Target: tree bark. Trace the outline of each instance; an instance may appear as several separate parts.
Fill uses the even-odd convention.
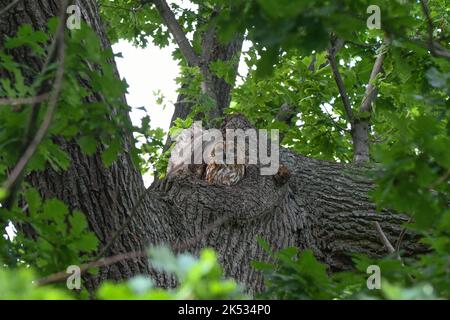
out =
[[[406,221],[405,217],[384,211],[379,214],[367,194],[372,185],[364,167],[325,162],[300,156],[287,150],[281,149],[281,163],[289,168],[292,178],[282,186],[277,185],[271,176],[260,176],[256,167],[249,167],[245,177],[238,185],[228,187],[208,185],[194,176],[188,176],[170,181],[161,181],[154,184],[149,190],[145,190],[141,176],[131,162],[128,151],[131,139],[124,139],[125,149],[115,164],[108,168],[104,167],[98,154],[91,157],[83,155],[76,143],[56,138],[58,142],[71,157],[71,166],[66,172],[56,172],[49,168],[42,172],[34,172],[27,178],[46,198],[57,197],[74,209],[78,209],[86,214],[90,227],[99,239],[102,247],[110,240],[114,232],[123,227],[125,221],[140,198],[145,194],[145,198],[130,222],[105,254],[112,255],[144,249],[150,245],[165,243],[174,245],[198,237],[210,223],[226,217],[226,221],[190,248],[193,253],[206,246],[216,248],[226,274],[247,285],[250,291],[259,291],[263,289],[262,277],[250,265],[251,260],[268,260],[267,256],[255,241],[257,236],[265,238],[275,250],[288,246],[312,249],[318,258],[329,266],[332,271],[348,269],[352,267],[349,255],[353,253],[365,253],[371,256],[384,256],[386,252],[372,223],[378,220],[391,243],[395,243]],[[20,24],[31,23],[35,29],[44,29],[47,20],[58,13],[58,1],[47,0],[21,2],[0,21],[0,49],[6,36],[15,34]],[[104,279],[120,280],[139,274],[150,274],[159,285],[168,286],[173,285],[172,279],[166,275],[154,272],[145,259],[135,259],[120,262],[112,266],[101,268],[99,275],[86,277],[88,288],[94,288]],[[83,17],[96,31],[105,47],[109,46],[94,0],[76,1],[82,9]],[[407,232],[401,245],[404,255],[411,255],[424,249],[416,243],[415,236]],[[38,70],[41,63],[26,52],[20,51],[14,54],[18,62]],[[229,88],[225,88],[222,98],[225,105],[229,102]],[[10,1],[0,0],[0,8],[5,7]]]
[[[77,209],[86,214],[90,227],[100,241],[100,247],[106,245],[115,231],[121,228],[139,198],[146,192],[141,175],[134,166],[129,155],[130,137],[125,137],[123,143],[125,150],[111,167],[105,169],[99,154],[91,157],[85,156],[75,142],[57,138],[58,143],[71,157],[71,166],[66,172],[56,172],[49,168],[43,172],[35,172],[28,176],[27,180],[38,189],[44,198],[55,197],[63,201],[72,209]],[[143,250],[151,243],[170,242],[171,227],[166,215],[168,209],[163,202],[153,209],[158,202],[150,199],[143,202],[138,213],[134,216],[128,227],[105,254],[109,255],[136,250]],[[0,21],[0,49],[2,49],[6,36],[14,36],[21,24],[30,24],[36,29],[46,29],[47,20],[58,15],[59,1],[42,0],[40,1],[23,1],[10,10]],[[151,273],[159,283],[171,283],[164,275],[155,273],[150,270],[146,259],[136,259],[132,261],[123,261],[107,269],[102,269],[98,276],[86,278],[88,287],[92,288],[105,279],[124,279],[140,273]],[[83,18],[97,33],[104,47],[110,46],[100,19],[96,2],[92,0],[75,1],[80,6]],[[26,50],[14,50],[13,54],[18,62],[29,67],[37,73],[44,62],[37,59]],[[0,0],[0,8],[5,7],[10,1]],[[100,98],[93,94],[90,98],[91,103]]]
[[[366,254],[373,257],[382,257],[388,254],[372,222],[379,221],[387,237],[394,245],[402,232],[406,217],[385,211],[377,212],[367,193],[373,186],[368,177],[367,168],[327,162],[304,157],[283,149],[281,149],[281,164],[287,166],[291,172],[291,177],[286,185],[278,186],[271,176],[260,176],[256,168],[250,168],[242,182],[232,187],[212,186],[194,178],[182,179],[165,188],[167,195],[173,200],[172,213],[178,228],[171,230],[176,233],[175,239],[190,239],[198,237],[208,225],[224,217],[228,220],[191,249],[195,252],[206,246],[212,247],[216,250],[225,269],[226,274],[249,286],[251,290],[259,291],[263,289],[262,277],[250,267],[251,260],[266,261],[270,258],[256,243],[258,235],[266,240],[275,250],[290,246],[295,246],[301,249],[312,249],[317,258],[328,265],[333,272],[352,269],[351,255],[357,253]],[[408,231],[400,247],[405,257],[420,252],[424,252],[425,248],[417,244],[417,238]]]

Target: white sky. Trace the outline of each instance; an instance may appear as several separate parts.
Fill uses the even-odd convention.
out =
[[[141,123],[141,118],[148,114],[150,117],[152,128],[161,127],[167,134],[170,124],[171,117],[172,117],[177,96],[177,87],[175,80],[179,74],[179,68],[177,63],[173,59],[171,54],[174,48],[172,45],[161,49],[151,44],[145,49],[136,47],[129,42],[122,40],[112,46],[115,53],[122,53],[123,58],[116,58],[117,65],[121,78],[125,78],[129,86],[126,97],[128,103],[132,109],[130,116],[133,124],[139,126]],[[153,177],[150,172],[143,175],[144,183],[147,188],[153,181]],[[157,91],[161,92],[165,98],[163,106],[158,104],[156,93]],[[146,112],[138,108],[145,107]]]
[[[145,116],[145,112],[135,108],[144,106],[151,119],[152,128],[161,127],[167,133],[174,108],[172,104],[176,101],[177,95],[177,87],[175,80],[179,73],[179,68],[176,62],[172,58],[173,45],[162,49],[150,44],[146,49],[134,47],[131,43],[122,40],[113,46],[114,53],[122,52],[123,58],[116,58],[116,62],[119,70],[120,76],[125,79],[129,85],[127,97],[128,103],[133,109],[130,115],[134,125],[139,125],[141,117]],[[159,89],[166,98],[166,107],[157,104],[155,94]]]

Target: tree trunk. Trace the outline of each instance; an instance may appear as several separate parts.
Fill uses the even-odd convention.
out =
[[[63,201],[72,209],[77,209],[86,214],[90,227],[100,241],[100,247],[104,246],[116,230],[120,229],[140,197],[146,192],[141,175],[134,166],[129,155],[130,139],[124,139],[125,150],[111,167],[105,169],[99,154],[91,157],[85,156],[75,142],[57,139],[59,144],[71,157],[71,166],[66,172],[56,172],[49,168],[43,172],[36,172],[26,177],[40,192],[45,199],[55,197]],[[172,227],[167,219],[168,208],[162,203],[149,199],[142,203],[139,210],[122,234],[113,244],[106,254],[113,255],[118,253],[144,249],[151,243],[169,242],[172,233],[168,230]],[[30,24],[36,29],[45,29],[48,19],[58,15],[59,1],[43,0],[39,1],[20,1],[0,22],[0,46],[2,50],[5,37],[14,35],[21,24]],[[109,268],[102,269],[98,276],[86,278],[88,287],[94,287],[101,281],[105,279],[124,279],[140,273],[151,273],[146,259],[136,259],[132,261],[123,261]],[[96,2],[92,0],[75,1],[75,3],[80,6],[83,18],[98,34],[104,47],[110,46],[109,42],[99,16]],[[18,62],[31,68],[36,71],[40,70],[43,62],[36,59],[28,52],[23,50],[12,52]],[[164,276],[153,274],[161,284],[169,282]],[[10,0],[0,0],[0,8],[4,8]],[[92,95],[90,102],[94,102],[98,95]]]
[[[172,217],[178,222],[172,231],[177,233],[175,239],[189,239],[196,238],[212,223],[225,217],[227,220],[191,249],[195,252],[206,246],[212,247],[217,251],[227,274],[248,285],[251,289],[259,291],[263,288],[261,275],[251,268],[250,261],[268,261],[268,256],[256,242],[258,236],[263,237],[275,250],[290,246],[295,246],[301,249],[312,249],[316,257],[329,266],[331,271],[349,270],[352,266],[350,256],[355,253],[362,253],[374,257],[381,257],[387,254],[379,235],[373,225],[373,221],[379,221],[387,237],[394,245],[403,229],[402,225],[407,221],[406,217],[385,211],[378,213],[375,206],[370,200],[367,193],[372,187],[366,170],[352,165],[345,165],[307,158],[283,149],[281,153],[281,164],[286,165],[291,172],[291,177],[286,185],[278,186],[271,176],[261,176],[256,168],[249,168],[243,181],[233,187],[209,186],[204,182],[195,178],[183,179],[165,187],[168,196],[173,200]],[[407,232],[400,247],[406,257],[425,249],[416,244],[417,237]]]
[[[251,291],[260,291],[263,287],[261,275],[250,267],[251,260],[266,260],[267,256],[255,241],[257,236],[264,238],[275,248],[290,246],[312,249],[318,258],[328,264],[331,270],[341,270],[351,268],[349,253],[366,253],[372,256],[384,256],[386,252],[371,221],[379,221],[390,241],[394,243],[401,232],[405,218],[385,211],[378,213],[367,195],[372,186],[362,167],[332,163],[306,158],[286,150],[281,150],[281,164],[288,166],[292,176],[286,184],[279,187],[271,176],[260,176],[256,168],[250,167],[244,179],[237,185],[228,187],[207,185],[204,181],[189,176],[168,182],[159,182],[146,191],[140,173],[133,167],[127,148],[129,141],[125,143],[125,150],[114,165],[105,169],[99,156],[88,157],[82,154],[75,142],[58,139],[59,143],[71,157],[72,163],[67,172],[56,172],[51,169],[31,174],[28,179],[46,198],[57,197],[74,209],[78,209],[86,214],[90,227],[104,247],[115,231],[121,228],[140,197],[145,193],[145,199],[128,225],[105,254],[110,255],[145,249],[148,245],[162,243],[174,244],[198,237],[209,224],[225,217],[226,221],[190,248],[193,253],[206,246],[216,248],[226,274],[247,285]],[[45,28],[46,20],[57,14],[58,1],[42,0],[21,2],[0,21],[0,49],[6,35],[14,35],[20,24],[28,23],[39,29]],[[87,284],[91,289],[104,279],[120,280],[138,274],[151,274],[160,285],[167,286],[173,284],[170,278],[152,271],[145,259],[126,260],[100,270],[99,275],[87,278]],[[83,18],[91,25],[101,38],[104,45],[110,46],[99,18],[96,2],[92,0],[76,1],[82,9]],[[414,235],[406,233],[401,248],[408,255],[419,252],[423,249],[416,244]],[[39,70],[40,62],[22,51],[15,55],[18,62]],[[229,87],[220,101],[229,102]],[[0,9],[8,4],[9,0],[0,0]]]
[[[210,51],[209,55],[205,55],[206,60],[204,61],[205,65],[210,65],[210,63],[218,60],[227,61],[235,61],[233,66],[235,74],[237,73],[239,62],[240,52],[242,48],[243,38],[239,37],[227,44],[221,44],[217,39],[217,34],[215,33],[211,36],[204,35],[202,42],[202,52]],[[228,83],[222,78],[218,77],[207,70],[204,72],[209,79],[208,84],[209,89],[213,94],[216,101],[216,106],[217,110],[213,113],[219,116],[223,116],[224,110],[229,106],[231,99],[232,84]],[[171,126],[177,118],[185,119],[191,112],[193,104],[185,101],[187,97],[183,94],[180,94],[177,99],[173,116],[171,120]]]
[[[215,31],[210,33],[204,33],[202,37],[202,59],[205,66],[208,66],[213,62],[219,60],[228,62],[233,60],[233,72],[237,74],[243,41],[243,37],[238,37],[226,44],[220,43],[217,38],[217,34]],[[212,94],[216,102],[216,109],[210,114],[214,114],[218,117],[223,117],[225,109],[229,106],[231,99],[231,91],[234,85],[227,83],[224,79],[212,74],[207,67],[203,71],[205,78],[209,79],[207,84],[208,89]],[[177,118],[186,119],[190,114],[194,105],[183,93],[178,95],[170,125],[171,127]],[[173,142],[168,135],[165,145],[164,150],[167,150]]]
[[[352,125],[352,129],[353,151],[354,149],[353,156],[353,161],[356,163],[366,163],[370,161],[369,145],[370,145],[369,137],[370,131],[370,125],[368,120],[364,119],[356,119]]]

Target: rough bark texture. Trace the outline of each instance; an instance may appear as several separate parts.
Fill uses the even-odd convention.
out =
[[[120,228],[143,193],[146,198],[129,225],[108,251],[107,256],[142,249],[150,245],[164,242],[173,244],[194,238],[203,232],[206,226],[219,218],[228,217],[227,221],[190,249],[195,252],[201,247],[208,246],[215,248],[218,252],[227,274],[248,285],[251,290],[262,290],[262,277],[250,267],[250,261],[268,259],[256,242],[256,236],[264,237],[275,249],[293,245],[302,248],[311,248],[320,259],[328,264],[333,271],[351,268],[348,254],[358,252],[378,257],[387,254],[371,221],[379,221],[389,240],[395,244],[406,218],[386,212],[378,213],[366,193],[372,186],[362,168],[310,159],[282,149],[281,162],[291,170],[291,179],[280,187],[271,176],[260,176],[257,167],[249,167],[243,181],[232,187],[209,186],[203,181],[190,176],[166,182],[158,182],[149,190],[145,191],[141,176],[133,166],[126,150],[112,167],[104,168],[99,156],[86,157],[75,143],[59,139],[59,143],[71,155],[72,163],[68,171],[59,173],[50,169],[30,175],[29,179],[45,197],[58,197],[74,209],[79,209],[86,214],[91,228],[98,237],[102,246],[106,244],[115,230]],[[30,23],[36,28],[44,28],[46,20],[56,14],[58,1],[41,0],[21,2],[0,22],[0,49],[6,35],[13,35],[21,23]],[[172,284],[170,278],[152,272],[144,258],[121,262],[109,267],[103,268],[97,277],[87,279],[90,288],[106,278],[117,280],[130,277],[138,273],[152,274],[158,283],[166,286]],[[98,33],[105,46],[109,45],[99,18],[95,1],[85,0],[77,2],[82,9],[83,17]],[[407,256],[423,249],[415,243],[413,235],[406,233],[401,248]],[[20,51],[15,57],[22,63],[39,70],[39,62]],[[0,8],[5,7],[10,1],[0,0]]]
[[[391,242],[395,244],[403,228],[402,224],[406,222],[405,217],[387,212],[378,213],[367,195],[372,186],[365,170],[361,168],[316,160],[294,154],[287,150],[281,150],[281,164],[286,165],[292,173],[287,185],[277,186],[272,176],[260,176],[257,168],[249,168],[243,181],[235,186],[229,187],[208,185],[203,181],[192,178],[179,179],[164,189],[173,201],[172,215],[178,223],[172,231],[176,233],[175,239],[188,239],[195,238],[202,233],[206,226],[223,217],[229,217],[229,221],[216,229],[199,243],[193,250],[208,246],[216,249],[227,274],[257,290],[261,290],[263,286],[261,276],[249,267],[252,260],[268,260],[267,256],[255,241],[258,235],[268,241],[275,250],[288,246],[296,246],[302,249],[311,248],[318,259],[326,263],[332,271],[345,270],[352,268],[350,257],[352,253],[363,253],[376,257],[386,256],[387,252],[380,240],[379,235],[373,226],[373,221],[378,221]],[[424,250],[415,243],[413,235],[408,233],[401,245],[405,257]]]
[[[50,169],[43,172],[34,173],[27,178],[46,198],[56,197],[64,201],[73,209],[78,209],[86,214],[91,228],[100,240],[101,246],[105,245],[115,231],[122,227],[126,218],[141,195],[145,193],[145,189],[141,175],[134,167],[128,153],[124,152],[115,164],[109,168],[104,167],[99,155],[88,157],[83,155],[79,147],[73,142],[58,139],[58,142],[71,157],[71,166],[67,172],[56,172]],[[157,202],[148,200],[141,205],[141,209],[133,219],[129,226],[117,240],[107,253],[109,255],[125,252],[144,249],[148,244],[168,241],[171,234],[169,222],[164,220],[167,209],[163,203],[159,204],[157,208],[152,208]],[[18,3],[0,22],[0,48],[2,48],[6,36],[14,35],[21,24],[27,23],[32,25],[36,29],[45,29],[47,20],[52,17],[57,16],[59,1],[33,1],[29,0]],[[102,269],[98,278],[88,278],[88,286],[95,286],[99,281],[107,278],[114,279],[126,278],[139,273],[150,273],[146,259],[137,259],[133,261],[123,261],[107,269]],[[97,32],[105,47],[110,45],[100,20],[96,3],[91,0],[75,1],[80,6],[84,20]],[[34,58],[26,50],[18,50],[13,53],[19,62],[30,67],[37,72],[42,67],[42,62]],[[0,0],[0,8],[5,7],[10,1]],[[125,151],[129,145],[129,139],[124,138]],[[159,282],[167,282],[162,274]],[[149,214],[163,210],[160,214]],[[95,100],[96,96],[92,95],[91,100]]]
[[[370,161],[369,147],[370,143],[369,139],[370,131],[370,126],[368,120],[355,120],[352,125],[352,131],[353,151],[354,149],[353,156],[353,161],[357,163],[366,163]]]

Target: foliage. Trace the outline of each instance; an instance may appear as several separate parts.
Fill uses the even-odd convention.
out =
[[[289,247],[274,253],[264,241],[259,243],[272,257],[271,263],[253,262],[254,267],[263,272],[268,290],[260,297],[288,299],[377,299],[450,298],[450,210],[448,204],[450,188],[450,134],[449,114],[450,63],[444,58],[433,55],[429,47],[429,25],[418,1],[367,0],[321,1],[299,0],[195,0],[188,6],[170,4],[182,28],[190,36],[195,51],[199,53],[202,33],[211,25],[216,25],[219,37],[224,41],[245,32],[252,45],[245,55],[249,73],[242,84],[234,89],[231,107],[226,112],[242,112],[257,127],[281,129],[284,146],[304,155],[332,161],[350,162],[352,155],[352,133],[327,57],[331,32],[345,42],[337,54],[338,68],[343,78],[352,110],[359,117],[369,117],[358,113],[376,56],[385,37],[391,39],[383,64],[383,70],[374,81],[379,91],[370,118],[371,157],[378,167],[373,177],[377,184],[371,195],[381,211],[388,208],[411,217],[404,227],[421,234],[422,242],[431,248],[428,253],[412,258],[390,256],[377,260],[354,256],[356,271],[332,273],[311,252]],[[152,169],[163,175],[171,149],[164,152],[164,131],[151,128],[151,119],[145,116],[140,127],[132,127],[128,117],[129,108],[123,98],[127,84],[117,79],[111,60],[115,57],[110,48],[104,48],[93,31],[83,24],[81,29],[66,34],[66,57],[61,98],[49,132],[26,168],[25,175],[51,167],[60,173],[70,168],[69,146],[61,141],[70,141],[87,155],[100,154],[105,166],[112,166],[123,149],[122,141],[127,140],[132,145],[131,156],[142,172]],[[0,237],[0,298],[63,299],[80,297],[57,288],[33,286],[32,280],[90,260],[99,245],[82,212],[68,210],[68,206],[55,198],[44,200],[36,189],[23,182],[12,210],[0,209],[0,224],[13,223],[19,231],[14,238]],[[104,283],[98,293],[100,299],[245,299],[241,286],[224,279],[213,250],[203,250],[199,259],[187,254],[176,256],[165,248],[151,251],[151,260],[155,267],[173,275],[179,283],[176,288],[166,290],[155,287],[149,278],[139,277],[124,283]],[[52,19],[45,30],[36,31],[29,25],[22,25],[15,36],[7,39],[0,53],[0,98],[23,98],[36,96],[43,82],[54,77],[58,65],[51,64],[41,71],[39,65],[25,65],[17,62],[17,52],[28,51],[39,60],[46,60],[58,20]],[[150,40],[160,48],[174,42],[157,11],[150,3],[141,6],[138,1],[118,0],[99,0],[99,7],[111,42],[125,39],[145,48]],[[37,123],[41,123],[47,106],[45,101],[39,109],[20,105],[0,105],[0,181],[5,181],[22,154],[26,137],[36,131],[28,125],[37,109]],[[184,101],[193,104],[193,113],[186,119],[177,119],[170,131],[171,135],[205,115],[212,104],[200,92],[201,75],[198,68],[188,67],[177,48],[172,54],[183,69],[178,81]],[[445,0],[429,1],[433,38],[443,50],[449,50],[450,8]],[[367,290],[366,283],[368,265],[379,265],[382,272],[382,290]],[[381,30],[369,30],[366,25],[367,7],[374,4],[381,8]],[[235,76],[228,61],[217,60],[210,65],[212,71],[231,84]],[[288,124],[275,119],[284,103],[292,108],[293,118]],[[0,202],[8,196],[8,191],[0,186]]]
[[[187,299],[242,299],[249,298],[243,292],[243,288],[233,280],[224,279],[222,270],[217,260],[215,252],[210,249],[204,249],[200,252],[199,259],[188,253],[176,255],[166,247],[154,247],[149,250],[149,259],[155,269],[168,275],[172,275],[177,282],[177,287],[170,289],[157,288],[149,276],[137,276],[123,283],[104,282],[98,290],[95,297],[102,299],[158,300]],[[30,268],[17,268],[11,269],[2,267],[0,271],[0,299],[32,299],[43,300],[72,299],[83,297],[70,290],[48,286],[39,287],[32,282],[37,279]]]
[[[31,282],[36,278],[29,268],[14,269],[0,268],[0,300],[59,300],[71,299],[71,296],[64,290],[45,287],[38,287]]]
[[[85,215],[78,211],[70,212],[65,204],[57,199],[42,200],[35,188],[28,188],[24,195],[28,205],[28,211],[25,215],[22,211],[16,210],[10,213],[10,220],[23,231],[32,228],[33,238],[24,232],[20,232],[12,239],[2,239],[2,248],[9,248],[8,255],[2,259],[9,267],[31,265],[36,267],[41,273],[46,274],[59,271],[65,266],[79,264],[90,259],[90,254],[97,250],[98,241],[94,233],[89,230]]]
[[[270,255],[273,260],[272,264],[254,261],[253,266],[264,274],[265,283],[267,290],[258,298],[273,299],[329,300],[334,299],[340,300],[345,299],[392,299],[396,300],[403,299],[448,299],[448,291],[440,289],[446,286],[433,286],[437,273],[431,277],[422,275],[417,266],[406,266],[400,261],[394,257],[388,257],[378,260],[373,260],[363,256],[354,256],[356,270],[349,272],[337,272],[330,274],[327,270],[327,266],[317,260],[311,250],[299,252],[298,248],[292,247],[286,248],[274,253],[263,239],[259,239],[259,243]],[[381,269],[381,290],[374,289],[370,290],[365,283],[371,274],[368,267],[376,264]]]
[[[244,114],[258,127],[277,129],[285,135],[281,144],[300,153],[311,157],[348,162],[352,158],[351,137],[343,112],[341,100],[336,98],[338,94],[337,88],[331,75],[330,68],[323,68],[310,71],[308,67],[312,61],[311,57],[300,57],[296,51],[282,57],[280,62],[276,66],[270,79],[258,77],[255,70],[251,71],[244,84],[234,90],[233,104],[228,112],[239,112]],[[283,104],[289,105],[295,117],[289,123],[275,119]],[[258,60],[256,51],[252,50],[248,53],[247,64],[251,66],[256,64]],[[320,66],[326,61],[325,53],[316,54],[316,65]]]
[[[232,280],[223,279],[222,271],[214,251],[210,249],[203,249],[198,259],[192,255],[187,253],[176,256],[166,247],[151,248],[149,253],[150,261],[155,269],[175,276],[178,286],[173,289],[164,289],[155,287],[151,278],[142,276],[134,278],[122,284],[104,283],[98,293],[98,297],[102,299],[137,299],[166,300],[179,299],[183,300],[200,299],[243,299],[246,297],[242,291],[242,288]]]

